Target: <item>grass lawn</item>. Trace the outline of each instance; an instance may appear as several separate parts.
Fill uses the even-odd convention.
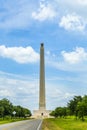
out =
[[[4,121],[1,117],[0,119],[0,124],[4,124],[14,122],[18,121],[27,120],[26,118],[20,118],[16,119],[18,118],[14,119],[4,119]]]
[[[86,119],[83,123],[81,120],[77,120],[72,118],[62,119],[63,118],[59,119],[44,119],[43,121],[42,130],[87,130],[87,121]]]

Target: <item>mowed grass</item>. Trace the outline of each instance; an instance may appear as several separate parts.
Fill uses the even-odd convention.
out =
[[[81,120],[72,119],[74,118],[70,119],[71,118],[64,119],[60,118],[62,119],[44,119],[43,121],[42,130],[87,130],[87,121],[86,119],[83,123]]]
[[[4,121],[1,117],[0,120],[0,124],[4,124],[14,122],[25,120],[29,120],[25,118],[20,118],[16,119],[18,118],[14,119],[4,119]]]

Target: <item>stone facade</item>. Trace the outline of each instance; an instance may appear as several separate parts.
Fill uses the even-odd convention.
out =
[[[39,110],[34,110],[33,115],[35,117],[49,117],[49,113],[52,112],[50,110],[46,110],[46,106],[45,97],[45,69],[44,56],[44,45],[45,44],[41,43],[40,50],[40,80],[39,93]]]
[[[33,117],[38,118],[42,117],[43,118],[49,118],[51,116],[49,115],[51,111],[49,110],[34,110],[34,112]]]

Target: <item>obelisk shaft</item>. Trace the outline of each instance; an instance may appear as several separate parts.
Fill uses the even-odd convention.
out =
[[[40,49],[40,85],[39,98],[39,110],[45,110],[46,109],[45,100],[45,70],[44,57],[44,45],[42,42]]]

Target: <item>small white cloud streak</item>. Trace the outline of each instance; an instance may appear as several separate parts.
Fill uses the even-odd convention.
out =
[[[0,92],[0,96],[3,97],[9,97],[7,96],[11,97],[13,95],[11,91],[5,89],[1,89]]]
[[[64,28],[65,30],[78,31],[84,31],[86,26],[86,24],[83,19],[83,18],[75,14],[67,14],[67,15],[62,17],[60,22],[59,25],[59,26]]]
[[[56,16],[56,12],[55,12],[50,4],[45,5],[44,3],[40,2],[40,9],[39,7],[38,11],[35,12],[35,10],[32,14],[32,18],[39,21],[43,21],[47,20],[52,19]]]
[[[25,48],[23,47],[7,47],[3,45],[1,46],[0,47],[0,57],[7,58],[11,59],[17,62],[22,64],[25,63],[33,63],[38,61],[39,59],[39,54],[36,52],[35,52],[33,48],[29,46]]]
[[[9,0],[5,2],[3,2],[2,7],[3,11],[1,12],[0,13],[0,17],[1,15],[0,20],[0,29],[7,29],[5,30],[12,29],[24,29],[30,26],[32,22],[31,23],[32,19],[31,21],[31,15],[32,11],[35,7],[36,6],[32,3],[34,2],[30,2],[27,0],[22,0],[16,1],[18,0],[9,1]]]
[[[59,55],[55,55],[55,56],[54,58],[53,54],[51,54],[51,51],[49,55],[47,55],[46,59],[46,63],[47,65],[57,69],[60,70],[71,72],[87,72],[87,52],[85,48],[81,47],[77,47],[72,51],[68,51],[70,52],[65,51],[61,51]]]
[[[65,61],[71,64],[76,64],[82,61],[86,60],[87,62],[87,52],[85,52],[84,48],[80,47],[78,47],[74,50],[76,51],[68,52],[62,51],[62,53],[61,53],[64,58]]]
[[[68,0],[62,1],[64,0],[58,1],[60,0],[55,0],[59,5],[60,3],[66,5],[64,6],[68,5],[66,6],[70,5],[68,6],[73,7],[71,6],[75,7],[76,10],[76,6],[78,10],[79,7],[83,7],[87,6],[87,0],[78,0],[72,1]]]
[[[68,89],[68,84],[67,86],[62,83],[63,84],[61,84],[57,82],[57,84],[56,84],[51,81],[51,82],[47,84],[47,89],[46,87],[47,93],[46,92],[47,96],[47,99],[46,97],[47,101],[47,107],[49,103],[50,108],[49,106],[49,109],[55,109],[55,107],[61,106],[65,106],[70,99],[75,95],[75,92],[71,90],[73,89],[69,88]],[[52,104],[54,105],[51,105]]]
[[[87,0],[77,0],[78,4],[86,6],[87,4]]]

